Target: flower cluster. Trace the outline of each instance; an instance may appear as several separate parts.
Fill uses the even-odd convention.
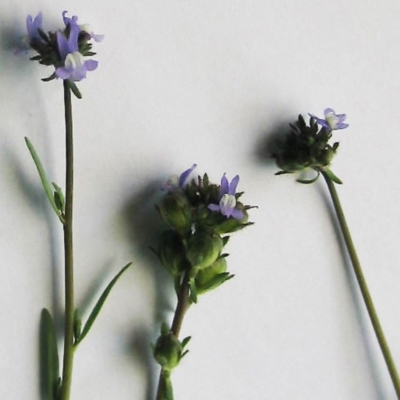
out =
[[[38,54],[30,59],[47,66],[54,66],[55,70],[53,74],[42,80],[49,81],[58,78],[72,82],[80,81],[86,77],[87,72],[95,70],[98,66],[98,62],[92,59],[86,60],[85,57],[89,57],[96,54],[92,51],[92,39],[98,42],[102,40],[104,36],[94,34],[89,25],[78,25],[77,21],[79,17],[75,16],[71,18],[67,17],[67,11],[63,11],[62,16],[65,27],[57,32],[51,32],[46,33],[43,29],[43,17],[41,12],[34,19],[29,14],[26,21],[27,27],[27,40],[29,47],[36,51]]]
[[[311,114],[308,126],[301,114],[295,124],[290,124],[291,130],[284,140],[279,143],[279,149],[274,155],[278,167],[282,168],[278,174],[290,173],[302,171],[310,168],[318,172],[317,178],[322,170],[332,174],[329,168],[339,146],[338,141],[331,145],[329,142],[332,137],[332,131],[347,128],[349,124],[343,123],[347,116],[344,114],[336,114],[333,109],[327,108],[324,112],[325,118],[319,118]],[[299,182],[309,183],[315,181],[301,181]],[[336,177],[337,183],[341,181]]]
[[[166,193],[157,208],[168,228],[161,235],[157,253],[162,263],[179,282],[185,273],[189,273],[190,279],[191,300],[195,302],[197,295],[215,288],[232,277],[227,271],[226,254],[221,253],[228,240],[228,236],[223,235],[240,230],[249,225],[247,211],[252,207],[241,203],[239,199],[243,193],[236,192],[239,181],[239,176],[234,177],[231,182],[223,175],[220,185],[210,183],[207,174],[202,177],[189,181],[189,176],[197,165],[194,165],[179,176],[171,177],[164,186]]]

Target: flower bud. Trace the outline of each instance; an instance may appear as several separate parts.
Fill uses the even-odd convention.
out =
[[[158,364],[160,364],[163,370],[170,371],[178,365],[180,360],[182,356],[182,346],[180,342],[173,334],[169,332],[161,335],[158,339],[154,348],[154,357]]]
[[[335,155],[335,151],[331,148],[329,147],[323,150],[322,150],[318,157],[318,161],[320,164],[320,165],[324,167],[330,165],[330,164],[332,160]]]
[[[181,239],[179,235],[175,232],[171,230],[167,230],[161,234],[158,250],[159,257],[161,262],[166,268],[173,276],[177,276],[184,268],[187,261],[185,255],[185,249]]]
[[[190,231],[191,225],[191,212],[189,203],[184,193],[180,191],[173,191],[175,192],[170,192],[165,195],[159,207],[160,213],[164,220],[168,224],[179,233],[184,234]]]
[[[193,235],[189,240],[187,252],[187,258],[195,269],[200,269],[205,268],[209,266],[215,262],[219,256],[221,251],[223,247],[223,242],[222,238],[218,234],[205,231],[196,231]]]
[[[291,173],[295,172],[300,171],[307,167],[297,156],[286,154],[284,151],[283,153],[275,155],[276,159],[277,166],[286,172]]]
[[[229,275],[227,274],[223,274],[227,271],[227,266],[226,257],[221,257],[215,261],[212,265],[199,271],[195,279],[196,285],[197,290],[200,294],[215,287],[214,283],[219,281],[217,277],[222,274],[223,275]]]

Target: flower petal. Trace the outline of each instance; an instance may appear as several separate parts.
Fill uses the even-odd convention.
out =
[[[209,209],[213,211],[220,211],[220,206],[215,204],[209,204],[208,206],[208,210]]]
[[[239,220],[243,219],[244,215],[244,213],[242,211],[235,208],[235,209],[232,210],[231,216],[235,219]]]
[[[56,34],[57,36],[57,43],[59,52],[62,60],[64,61],[67,56],[69,53],[69,49],[67,40],[64,35],[64,34],[59,31],[58,30]]]
[[[185,185],[186,181],[190,175],[193,170],[197,167],[197,164],[193,164],[192,166],[181,174],[179,178],[179,186],[181,189]]]
[[[236,189],[239,181],[239,175],[236,175],[232,180],[229,186],[229,189],[228,194],[233,195],[237,194],[236,193]]]
[[[221,198],[226,194],[228,194],[229,190],[229,182],[225,175],[227,174],[225,173],[224,173],[222,178],[221,179],[221,184],[220,188],[219,197]]]
[[[92,71],[95,70],[98,66],[98,61],[92,60],[86,60],[84,65],[86,70],[88,71]]]
[[[69,79],[72,73],[72,69],[64,67],[58,67],[55,72],[57,77],[64,80]]]

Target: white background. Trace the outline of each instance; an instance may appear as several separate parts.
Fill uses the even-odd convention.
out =
[[[15,42],[25,31],[25,15],[43,11],[45,29],[62,27],[61,12],[65,9],[106,36],[103,43],[94,45],[100,67],[79,84],[84,99],[73,101],[75,129],[76,163],[75,220],[76,300],[80,308],[88,310],[104,286],[123,265],[133,259],[133,266],[117,284],[89,335],[76,353],[71,399],[152,399],[158,369],[150,357],[149,342],[156,339],[162,315],[169,323],[175,303],[168,276],[148,248],[156,240],[158,219],[153,207],[161,181],[171,174],[177,174],[197,162],[197,173],[207,172],[217,184],[225,171],[229,178],[240,174],[239,190],[245,191],[244,201],[260,207],[250,213],[254,226],[233,236],[228,246],[230,271],[236,275],[230,282],[204,297],[187,314],[181,336],[192,335],[189,354],[173,374],[176,400],[232,399],[379,400],[396,399],[337,232],[323,180],[312,186],[297,184],[294,176],[274,177],[277,169],[269,159],[259,159],[261,145],[300,113],[321,115],[326,106],[348,115],[349,129],[334,133],[341,146],[332,169],[345,183],[338,188],[373,298],[396,362],[400,368],[400,227],[399,132],[400,80],[400,2],[393,0],[338,0],[334,2],[311,0],[257,0],[59,1],[2,1],[0,5],[0,316],[0,391],[2,400],[39,399],[38,370],[39,317],[42,307],[49,307],[61,329],[63,302],[62,229],[42,194],[38,177],[22,138],[28,135],[35,145],[52,180],[63,186],[64,164],[62,81],[40,82],[54,71],[13,54]]]

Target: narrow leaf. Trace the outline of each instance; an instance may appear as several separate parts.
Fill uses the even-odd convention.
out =
[[[325,171],[330,180],[334,182],[334,183],[341,184],[343,183],[330,169],[326,168]]]
[[[181,343],[182,347],[183,350],[187,345],[191,339],[191,336],[187,336],[189,337],[184,338]]]
[[[57,199],[56,201],[57,197],[59,202],[60,211],[63,212],[65,211],[65,198],[63,194],[62,190],[56,183],[52,182],[53,188],[54,186],[55,192],[56,193],[54,196],[56,203],[57,206]]]
[[[62,223],[65,223],[58,209],[54,199],[52,186],[50,184],[38,155],[33,145],[27,137],[25,137],[25,141],[38,171],[45,193],[52,207]]]
[[[279,171],[274,174],[277,176],[285,174],[289,174],[289,172],[285,171]]]
[[[316,182],[320,175],[320,173],[321,172],[317,171],[317,174],[315,178],[309,180],[297,179],[297,182],[304,184],[311,184],[315,182]]]
[[[73,94],[79,99],[82,99],[82,96],[78,88],[75,83],[68,80],[68,85]]]
[[[40,354],[41,358],[40,362],[41,368],[41,385],[42,397],[46,400],[56,400],[56,395],[57,385],[59,381],[59,361],[56,336],[54,323],[50,313],[47,309],[43,309],[41,314],[40,333]]]
[[[191,301],[192,302],[196,304],[197,302],[197,289],[196,285],[195,280],[196,279],[192,278],[190,280],[190,292],[189,297]]]
[[[111,281],[105,289],[101,295],[95,306],[92,311],[79,337],[74,344],[76,345],[81,342],[88,333],[97,317],[100,311],[112,289],[115,284],[120,277],[129,267],[133,263],[128,263]]]
[[[232,279],[235,275],[231,275],[227,272],[225,272],[215,276],[215,277],[206,284],[199,288],[198,289],[198,294],[203,294],[218,287],[228,280]]]
[[[74,330],[74,335],[75,341],[80,337],[81,333],[82,322],[79,316],[79,312],[78,309],[75,309],[74,316],[74,322],[73,326]]]

